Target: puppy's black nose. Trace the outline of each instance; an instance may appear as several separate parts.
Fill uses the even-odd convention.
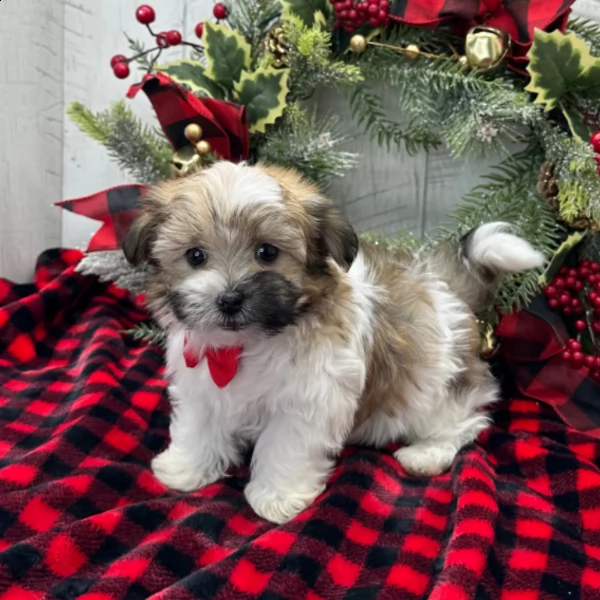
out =
[[[228,315],[233,315],[239,312],[245,299],[244,294],[238,291],[228,291],[220,295],[217,301],[218,306],[222,312]]]

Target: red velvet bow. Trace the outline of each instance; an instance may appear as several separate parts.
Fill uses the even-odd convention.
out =
[[[132,86],[127,95],[131,99],[141,90],[145,92],[152,104],[164,132],[176,151],[190,144],[183,134],[186,126],[193,123],[200,125],[203,132],[203,139],[210,143],[211,147],[221,159],[237,162],[248,159],[249,153],[249,134],[245,107],[229,102],[207,98],[199,98],[162,73],[146,75],[141,83]]]
[[[127,96],[133,98],[141,89],[146,93],[152,104],[165,134],[176,151],[189,144],[184,135],[185,127],[192,123],[200,124],[203,131],[203,139],[209,142],[219,158],[238,162],[249,158],[249,135],[245,107],[225,101],[196,97],[166,75],[161,73],[146,75],[142,82],[131,87]],[[102,222],[102,226],[88,244],[87,252],[119,249],[126,234],[139,212],[139,201],[145,189],[144,185],[135,184],[121,186],[101,191],[88,197],[58,202],[57,206],[70,211]]]
[[[434,28],[446,23],[454,25],[464,34],[469,27],[480,24],[484,24],[502,29],[508,32],[512,40],[512,64],[522,69],[527,61],[526,55],[533,42],[534,28],[550,31],[557,29],[565,31],[571,6],[575,0],[397,0],[390,9],[390,18],[407,25]]]
[[[224,388],[233,380],[239,368],[240,356],[242,351],[242,347],[227,347],[216,349],[207,349],[202,356],[190,345],[189,345],[187,338],[184,343],[184,358],[186,366],[192,369],[199,365],[203,357],[206,358],[209,371],[214,382],[219,388]]]

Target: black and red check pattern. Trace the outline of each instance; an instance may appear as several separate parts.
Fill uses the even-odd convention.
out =
[[[15,286],[0,280],[0,600],[109,600],[168,599],[355,600],[384,599],[479,600],[598,599],[600,591],[600,440],[565,425],[547,405],[518,397],[503,403],[496,412],[494,426],[475,444],[463,450],[449,473],[431,480],[410,479],[389,453],[353,447],[345,452],[325,492],[312,507],[286,526],[276,527],[255,517],[241,493],[249,475],[246,467],[234,471],[229,478],[190,495],[168,491],[150,474],[149,461],[167,442],[168,409],[160,350],[138,344],[120,333],[146,317],[142,309],[120,291],[73,272],[80,253],[51,251],[41,257],[34,286]]]
[[[575,0],[395,0],[390,9],[390,17],[394,20],[408,25],[431,28],[446,24],[454,25],[460,30],[479,24],[485,24],[508,32],[513,43],[512,52],[512,63],[522,69],[528,62],[526,55],[533,41],[535,28],[546,31],[565,30],[572,5]]]

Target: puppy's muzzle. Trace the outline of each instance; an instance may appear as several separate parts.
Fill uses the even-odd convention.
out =
[[[240,291],[233,290],[221,293],[217,299],[217,305],[222,313],[227,316],[233,316],[240,312],[246,299],[245,294]]]

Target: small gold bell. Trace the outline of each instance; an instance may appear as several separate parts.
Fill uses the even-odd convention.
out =
[[[205,156],[207,155],[212,151],[210,143],[204,140],[202,140],[196,144],[196,151],[199,156]]]
[[[357,34],[352,37],[350,41],[349,46],[352,52],[357,53],[361,53],[365,51],[367,47],[367,41],[365,37],[361,35]]]
[[[171,160],[171,172],[174,178],[178,178],[185,177],[200,170],[202,166],[201,162],[201,158],[193,146],[187,146],[175,152]]]
[[[499,65],[507,55],[510,49],[511,43],[510,37],[508,33],[501,29],[485,25],[472,27],[467,34],[465,42],[465,50],[467,61],[469,66],[483,69],[491,69]]]
[[[196,144],[201,140],[203,132],[199,124],[192,123],[187,125],[184,130],[184,134],[187,140],[192,144]]]
[[[412,59],[413,59],[417,58],[420,53],[420,51],[419,47],[415,44],[409,44],[405,49],[404,54],[407,58]]]

